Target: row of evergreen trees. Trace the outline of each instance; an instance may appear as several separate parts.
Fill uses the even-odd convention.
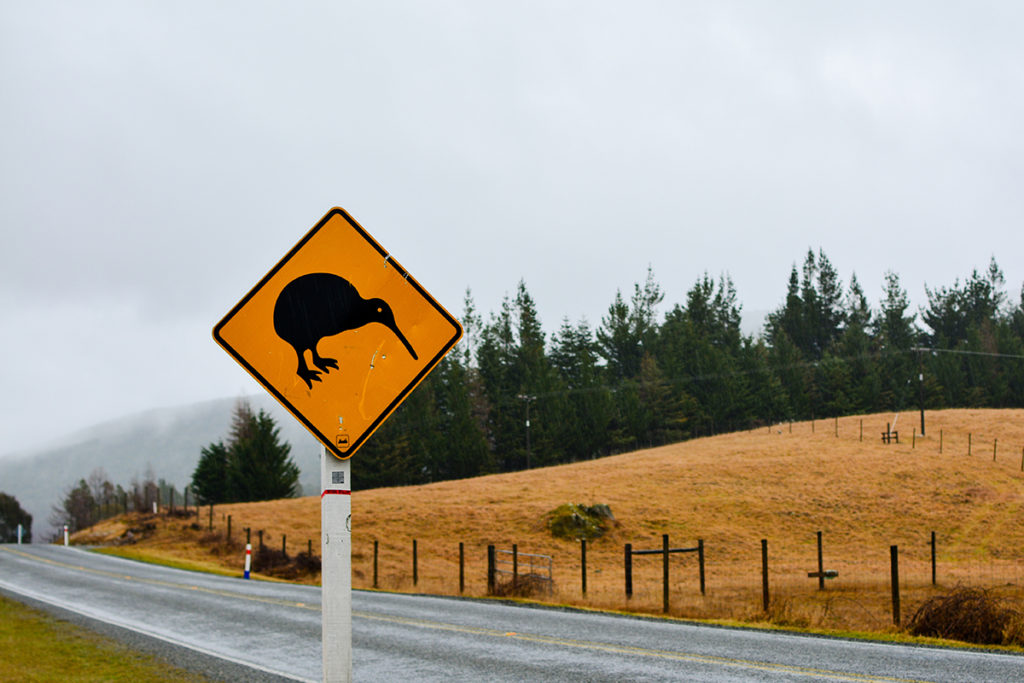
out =
[[[558,330],[547,339],[525,282],[484,322],[467,290],[462,320],[466,338],[361,449],[353,461],[355,485],[364,488],[444,480],[587,459],[640,447],[785,420],[913,408],[922,398],[927,408],[959,406],[1024,406],[1024,289],[1019,301],[1010,301],[1004,290],[1004,276],[993,258],[986,272],[975,271],[952,286],[926,290],[927,304],[917,316],[896,273],[886,274],[881,300],[873,307],[854,275],[845,287],[825,253],[808,251],[801,268],[792,267],[784,302],[766,318],[763,334],[753,337],[741,332],[741,306],[730,276],[698,278],[683,300],[658,315],[665,295],[650,269],[628,298],[619,291],[597,327],[564,319]]]

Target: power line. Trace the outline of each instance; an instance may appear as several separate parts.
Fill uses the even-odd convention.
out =
[[[913,347],[908,351],[915,352],[931,353],[935,354],[940,353],[960,355],[967,355],[988,357],[1020,359],[1024,360],[1024,355],[996,353],[997,352],[986,352],[951,349],[945,349],[918,347]]]

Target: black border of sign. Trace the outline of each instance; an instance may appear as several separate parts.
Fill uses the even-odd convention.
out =
[[[371,236],[342,208],[334,206],[213,328],[213,339],[226,351],[284,407],[297,419],[336,457],[343,460],[350,459],[354,454],[398,406],[454,346],[464,333],[460,323],[442,306]],[[389,266],[395,268],[420,294],[428,302],[454,327],[454,334],[441,349],[381,413],[352,445],[346,453],[340,452],[330,439],[320,431],[225,340],[221,336],[220,331],[313,236],[335,216],[341,216],[384,258]]]

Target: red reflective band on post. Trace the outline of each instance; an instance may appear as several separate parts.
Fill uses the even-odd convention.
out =
[[[332,494],[347,495],[351,495],[351,491],[347,490],[327,489],[321,495],[322,499],[325,495]]]

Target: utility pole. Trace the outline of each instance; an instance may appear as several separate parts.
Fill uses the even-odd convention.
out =
[[[915,351],[918,356],[919,365],[918,392],[920,415],[921,436],[925,437],[924,391],[923,384],[923,372],[924,368],[923,361],[925,348],[919,347],[913,347],[911,350]]]
[[[530,427],[530,404],[536,397],[532,395],[521,394],[517,396],[521,400],[525,401],[526,409],[525,428],[526,426],[526,469],[530,469],[531,463]]]

